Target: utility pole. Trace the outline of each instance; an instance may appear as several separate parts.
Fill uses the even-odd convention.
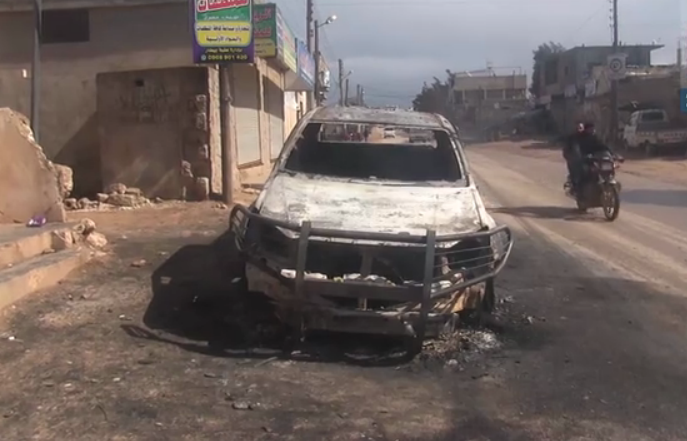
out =
[[[618,144],[619,109],[618,111],[618,80],[614,79],[611,85],[611,135],[610,139],[615,148]],[[613,27],[613,48],[614,54],[617,54],[619,47],[619,34],[618,11],[618,0],[613,0],[613,7],[612,11],[613,21],[612,25]]]
[[[314,43],[315,47],[314,51],[315,65],[315,77],[314,94],[314,98],[315,106],[319,106],[321,103],[321,89],[320,66],[320,54],[319,21],[315,19],[314,24]]]
[[[344,104],[344,64],[342,59],[338,59],[338,81],[340,95],[339,104],[341,106],[345,105]]]
[[[34,26],[33,49],[33,53],[31,75],[31,96],[30,123],[34,139],[37,144],[40,144],[39,127],[40,99],[41,67],[41,52],[42,30],[42,0],[34,0]]]
[[[349,94],[349,80],[347,77],[345,80],[345,106],[349,106],[350,105]]]
[[[314,92],[307,94],[308,111],[319,104],[319,92],[318,88],[319,72],[319,58],[315,53],[318,49],[313,47],[317,26],[313,25],[314,15],[314,9],[313,0],[307,0],[306,11],[306,30],[307,46],[308,52],[314,56],[315,62],[315,79]]]

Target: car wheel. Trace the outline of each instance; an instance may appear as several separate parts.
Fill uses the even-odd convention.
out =
[[[485,323],[490,315],[494,312],[496,305],[496,299],[494,279],[493,277],[485,282],[485,291],[480,304],[479,307],[472,309],[467,309],[459,312],[460,321],[464,324],[470,327],[482,327]]]

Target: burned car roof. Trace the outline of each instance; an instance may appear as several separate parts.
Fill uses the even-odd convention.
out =
[[[324,107],[314,110],[310,120],[314,122],[337,123],[366,123],[370,124],[424,128],[432,130],[446,130],[453,131],[451,124],[442,116],[435,114],[406,110],[376,109],[361,107]]]

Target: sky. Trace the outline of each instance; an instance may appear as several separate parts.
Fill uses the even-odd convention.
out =
[[[337,15],[336,21],[321,28],[321,49],[332,71],[332,79],[337,77],[337,59],[343,59],[346,72],[351,70],[350,81],[352,91],[358,83],[364,87],[368,104],[409,106],[413,98],[421,89],[424,81],[431,82],[433,77],[446,79],[446,68],[455,71],[485,69],[488,63],[504,72],[521,71],[529,76],[532,66],[532,51],[543,42],[554,41],[568,48],[581,45],[603,45],[612,43],[611,20],[611,0],[315,0],[315,16],[322,22],[329,16]],[[687,27],[687,0],[619,0],[619,40],[625,44],[652,43],[664,44],[665,48],[655,51],[652,56],[652,64],[675,63],[678,39]],[[275,0],[286,20],[298,38],[305,38],[306,20],[306,0]],[[328,102],[335,102],[338,95],[338,86],[334,83]]]

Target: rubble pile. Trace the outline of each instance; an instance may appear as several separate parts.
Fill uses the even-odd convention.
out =
[[[129,209],[147,206],[152,203],[143,193],[139,188],[129,187],[121,183],[117,183],[109,186],[105,189],[105,193],[98,193],[95,200],[91,200],[87,198],[75,199],[77,198],[68,198],[64,199],[65,208],[69,210],[94,210],[124,208]],[[153,202],[160,202],[158,199]]]
[[[92,248],[99,249],[104,247],[109,243],[103,234],[96,231],[96,225],[94,221],[90,219],[81,219],[72,229],[59,230],[53,231],[53,242],[55,250],[59,250],[71,248],[78,245],[85,244]]]

